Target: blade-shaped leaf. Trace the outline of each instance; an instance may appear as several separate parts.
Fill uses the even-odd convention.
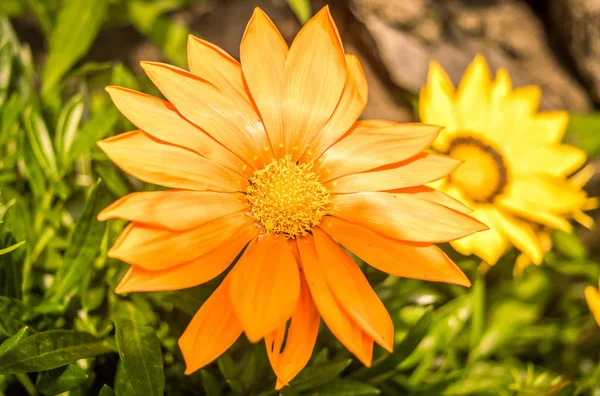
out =
[[[102,354],[113,352],[108,343],[89,334],[70,330],[51,330],[35,334],[23,339],[0,356],[0,374],[11,374],[49,370],[72,363],[80,359],[93,357]]]
[[[22,301],[8,297],[0,296],[0,334],[7,336],[11,336],[18,332],[25,325],[22,319],[30,310],[29,306],[23,303]]]
[[[72,389],[86,381],[88,377],[87,373],[81,368],[75,364],[71,364],[66,366],[46,371],[39,373],[36,382],[36,388],[42,395],[49,396],[57,395]]]
[[[44,172],[47,176],[52,177],[57,175],[57,165],[55,151],[46,125],[43,119],[37,111],[32,107],[28,107],[23,114],[23,121],[29,142],[36,159]]]
[[[163,395],[164,391],[165,380],[162,355],[160,343],[154,329],[146,323],[145,317],[141,314],[131,302],[120,301],[115,304],[113,312],[113,320],[115,324],[117,346],[121,359],[129,380],[140,396]]]

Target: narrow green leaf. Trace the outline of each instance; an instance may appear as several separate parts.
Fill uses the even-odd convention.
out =
[[[100,249],[103,236],[106,228],[106,224],[96,220],[97,214],[110,202],[110,198],[99,180],[90,193],[80,217],[77,222],[72,234],[60,268],[56,275],[54,282],[46,294],[47,300],[51,302],[63,302],[70,292],[81,284],[87,272],[91,267],[96,256]]]
[[[131,71],[127,67],[120,63],[113,68],[111,78],[111,84],[119,86],[136,90],[140,89],[139,85],[135,77]]]
[[[556,230],[552,232],[553,246],[560,252],[568,257],[575,259],[584,259],[588,256],[588,252],[586,247],[584,244],[575,233],[568,233],[564,231]]]
[[[119,112],[113,107],[102,113],[98,113],[88,120],[79,131],[75,138],[70,151],[70,160],[73,160],[80,155],[88,152],[95,146],[97,141],[112,134],[115,125],[119,119]]]
[[[15,250],[21,246],[26,242],[24,240],[6,248],[2,249],[0,249],[0,255],[3,255],[11,252]]]
[[[109,386],[105,384],[101,389],[98,396],[116,396],[116,394],[114,390]]]
[[[163,370],[163,362],[160,342],[154,329],[146,323],[144,317],[131,302],[119,301],[114,305],[113,320],[115,325],[117,346],[121,359],[129,380],[139,395],[148,396],[155,395],[160,396],[164,395],[165,378]]]
[[[59,160],[59,163],[62,170],[70,161],[70,152],[78,130],[83,114],[84,106],[81,94],[76,94],[65,104],[58,119],[54,142]]]
[[[16,345],[27,335],[28,327],[23,327],[11,337],[7,339],[0,344],[0,356],[4,354],[7,351],[11,349]]]
[[[49,396],[57,395],[72,389],[86,381],[88,377],[87,373],[80,367],[74,364],[69,364],[69,365],[50,370],[39,373],[36,380],[36,388],[42,395]]]
[[[593,113],[571,114],[569,116],[569,121],[565,135],[565,142],[576,146],[585,151],[588,157],[594,157],[600,155],[600,126],[600,112],[595,112]]]
[[[379,389],[367,384],[359,382],[347,380],[337,380],[323,386],[314,391],[316,395],[323,396],[364,396],[377,395],[381,393]]]
[[[80,359],[93,357],[102,354],[113,352],[108,343],[89,334],[70,330],[50,330],[32,335],[22,340],[0,356],[0,374],[11,374],[49,370],[75,362]]]
[[[477,276],[471,289],[472,307],[473,312],[471,321],[470,340],[470,350],[474,349],[479,343],[484,329],[485,311],[485,297],[486,287],[484,274],[483,274],[478,271]]]
[[[13,55],[12,48],[11,44],[7,41],[0,41],[0,109],[6,100],[11,79],[13,67]]]
[[[204,369],[200,371],[202,380],[202,384],[204,391],[207,396],[217,396],[222,395],[222,387],[214,376],[208,371]]]
[[[323,363],[312,365],[301,371],[295,379],[290,382],[292,389],[298,392],[308,390],[314,389],[331,381],[337,377],[352,363],[352,359],[345,359],[340,361]]]
[[[30,310],[29,306],[21,301],[16,299],[3,296],[0,296],[0,334],[7,336],[12,336],[25,326],[23,318]]]
[[[22,299],[23,273],[23,262],[22,257],[19,257],[19,251],[15,251],[0,256],[0,295],[17,299]],[[0,238],[0,243],[4,245],[13,244],[15,241],[11,234],[5,234],[1,240]]]
[[[44,121],[37,111],[32,108],[34,107],[28,107],[23,114],[23,121],[28,138],[33,152],[42,170],[46,175],[51,177],[57,175],[57,163],[54,148],[48,130]]]
[[[301,23],[304,24],[309,20],[312,14],[311,5],[310,0],[286,0],[289,6],[295,14]]]
[[[75,0],[65,0],[58,15],[54,30],[50,39],[50,46],[48,56],[42,72],[42,94],[47,95],[61,78],[87,51],[97,35],[104,20],[110,2],[103,0],[89,0],[85,1]]]
[[[114,382],[114,387],[115,393],[119,396],[138,396],[136,391],[130,381],[127,374],[122,361],[120,361],[117,365]]]

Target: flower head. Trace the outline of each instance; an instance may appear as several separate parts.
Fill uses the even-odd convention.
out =
[[[220,356],[243,332],[252,343],[264,338],[269,358],[278,379],[277,388],[286,384],[309,362],[321,318],[337,338],[366,365],[370,365],[374,341],[392,351],[394,332],[391,318],[355,262],[338,243],[378,269],[398,276],[467,285],[470,281],[434,243],[461,238],[487,227],[466,214],[470,210],[446,195],[423,185],[447,175],[459,164],[454,159],[424,152],[439,132],[439,127],[383,121],[356,121],[365,106],[368,86],[357,58],[345,53],[328,9],[324,8],[305,25],[289,48],[267,15],[256,9],[241,42],[241,64],[210,43],[190,36],[188,50],[190,72],[160,63],[143,63],[144,69],[169,102],[120,87],[107,88],[118,109],[140,129],[98,142],[100,147],[121,169],[144,181],[173,188],[165,191],[132,193],[119,200],[100,213],[99,219],[121,218],[131,221],[108,254],[132,265],[116,292],[175,290],[202,284],[224,272],[239,254],[243,254],[192,320],[179,342],[190,373]]]
[[[512,244],[527,256],[520,265],[527,260],[537,264],[541,263],[544,253],[545,240],[543,228],[571,231],[570,217],[591,226],[590,219],[582,212],[595,206],[595,200],[589,199],[582,189],[583,185],[577,178],[568,181],[566,177],[579,168],[586,160],[585,154],[577,148],[560,143],[568,120],[567,112],[537,112],[541,94],[539,87],[531,86],[513,89],[506,69],[499,69],[493,81],[484,57],[477,56],[469,66],[456,90],[443,69],[435,62],[431,63],[427,82],[421,91],[419,112],[423,122],[445,126],[433,143],[433,148],[463,162],[454,173],[433,185],[473,209],[473,216],[489,226],[489,230],[452,242],[452,246],[462,254],[475,254],[490,264],[494,264]]]

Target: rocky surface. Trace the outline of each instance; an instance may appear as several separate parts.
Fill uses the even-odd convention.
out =
[[[357,18],[364,24],[365,32],[360,38],[376,48],[378,56],[396,85],[415,92],[425,80],[429,61],[434,58],[439,61],[456,83],[459,79],[467,65],[477,52],[485,55],[493,69],[504,67],[508,69],[516,85],[534,84],[542,86],[543,91],[542,108],[560,108],[579,111],[589,110],[592,104],[585,90],[563,65],[549,46],[542,22],[524,1],[514,0],[455,0],[451,1],[429,0],[349,0],[351,9]]]
[[[551,25],[555,28],[553,32],[559,44],[563,45],[568,52],[572,61],[576,67],[595,101],[600,103],[600,0],[550,0],[549,13],[548,17]]]

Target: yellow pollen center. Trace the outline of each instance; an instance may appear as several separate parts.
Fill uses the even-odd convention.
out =
[[[282,233],[288,238],[307,235],[312,228],[320,223],[323,217],[327,214],[330,197],[329,192],[318,180],[318,174],[312,171],[312,163],[300,164],[291,161],[291,156],[288,155],[278,160],[274,160],[263,169],[255,172],[250,181],[246,196],[251,208],[252,216],[264,229],[266,233]]]
[[[450,148],[448,154],[453,158],[464,161],[450,176],[452,183],[458,187],[466,195],[473,201],[481,203],[491,202],[495,196],[499,194],[507,184],[507,171],[503,158],[500,153],[491,146],[474,137],[458,137],[451,142]]]

